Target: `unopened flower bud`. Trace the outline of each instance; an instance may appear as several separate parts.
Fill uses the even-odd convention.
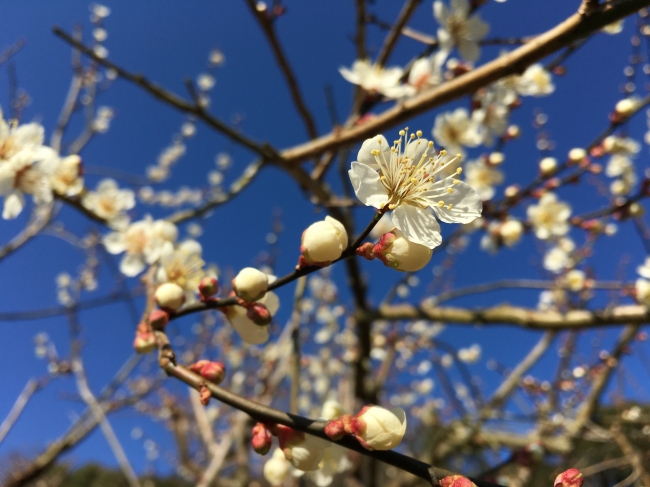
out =
[[[262,298],[268,290],[268,276],[264,273],[254,268],[248,267],[241,270],[232,282],[232,286],[237,296],[247,301],[252,302]]]
[[[271,433],[267,427],[263,423],[259,422],[255,424],[252,430],[252,436],[251,443],[253,450],[257,453],[261,455],[265,455],[269,452],[272,445],[272,437]]]
[[[205,276],[200,282],[198,288],[200,296],[202,300],[206,300],[217,294],[218,290],[218,280],[213,277]]]
[[[339,258],[347,246],[348,242],[348,237],[344,226],[337,220],[328,216],[324,220],[314,223],[307,228],[303,233],[301,243],[300,251],[305,261],[311,265],[327,265]]]
[[[373,255],[381,260],[386,266],[391,267],[400,271],[414,272],[419,270],[426,266],[430,260],[432,255],[432,250],[425,246],[411,241],[406,238],[400,230],[396,229],[394,231],[384,234],[373,248]]]
[[[505,159],[505,155],[501,152],[493,152],[488,156],[488,160],[489,164],[494,166],[499,165],[503,163]]]
[[[513,138],[517,138],[520,136],[521,132],[519,126],[515,125],[511,125],[507,127],[506,135],[507,137],[512,139]]]
[[[518,186],[513,184],[505,188],[504,193],[505,197],[508,198],[512,198],[516,197],[519,193],[519,188]]]
[[[587,156],[585,149],[581,148],[574,148],[569,151],[568,156],[568,157],[570,161],[575,163],[580,162]]]
[[[439,487],[476,487],[474,483],[466,477],[459,475],[452,475],[442,478],[438,483]]]
[[[216,384],[220,383],[224,380],[226,372],[226,368],[224,364],[220,362],[215,362],[207,360],[200,360],[188,367],[190,370],[202,376],[203,378]]]
[[[374,260],[375,256],[373,254],[373,248],[375,246],[371,243],[367,242],[357,247],[356,251],[355,251],[357,255],[366,259],[367,260]]]
[[[149,323],[152,328],[157,330],[161,330],[165,328],[169,321],[169,314],[165,311],[159,309],[155,309],[150,313],[149,318]]]
[[[164,283],[157,288],[155,292],[155,299],[158,305],[163,309],[172,312],[176,311],[185,302],[185,297],[183,289],[178,285],[174,283]]]
[[[575,468],[571,468],[560,474],[556,478],[554,482],[554,487],[581,487],[584,481],[583,475],[579,470]]]
[[[400,444],[404,436],[406,429],[406,418],[404,410],[400,408],[395,408],[388,410],[379,406],[365,406],[355,417],[353,423],[354,434],[358,441],[366,448],[370,450],[389,450],[394,448]]]
[[[615,107],[615,111],[618,116],[622,118],[626,118],[634,114],[639,105],[639,100],[632,98],[625,98],[617,103]]]
[[[287,460],[296,468],[303,471],[310,471],[317,470],[324,454],[327,443],[326,441],[311,435],[300,432],[286,426],[278,425],[278,440]]]
[[[575,269],[573,269],[566,274],[565,279],[567,286],[570,290],[574,292],[578,292],[582,290],[585,286],[585,272]]]
[[[254,323],[259,326],[266,326],[270,324],[272,320],[272,316],[268,309],[264,304],[259,302],[255,302],[247,306],[246,316]]]
[[[542,175],[548,175],[552,174],[556,171],[557,167],[557,160],[552,157],[544,157],[539,163],[539,168]]]
[[[150,327],[145,322],[139,324],[137,329],[136,334],[133,345],[135,352],[141,354],[146,354],[152,352],[156,347],[156,339],[154,334]]]

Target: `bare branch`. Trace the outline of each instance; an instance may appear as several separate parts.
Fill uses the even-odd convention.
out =
[[[376,64],[383,65],[387,62],[389,57],[397,43],[404,27],[421,2],[423,0],[407,0],[404,4],[396,22],[392,26],[391,30],[386,37],[376,61]]]

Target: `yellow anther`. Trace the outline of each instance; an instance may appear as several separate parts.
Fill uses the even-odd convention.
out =
[[[386,176],[382,175],[381,177],[380,175],[380,180],[386,181],[387,180]]]
[[[392,203],[390,205],[389,203],[389,208],[390,210],[394,210],[397,206],[396,204]]]
[[[381,137],[378,136],[376,140],[378,143],[379,144],[383,143],[382,142],[382,141]]]
[[[443,149],[440,152],[440,156],[444,157],[445,156],[447,155],[447,151]]]
[[[416,183],[419,181],[415,178],[410,178],[410,182]]]
[[[403,137],[405,135],[405,131],[404,130],[400,130],[399,133],[399,135]]]
[[[449,194],[453,193],[453,189],[450,187],[446,189],[447,193],[451,193]]]
[[[410,136],[410,139],[415,139],[415,134],[412,133]]]
[[[453,205],[451,204],[449,204],[445,207],[449,210],[451,210]]]
[[[453,184],[460,184],[461,181],[459,180],[453,180]]]
[[[460,161],[462,159],[462,155],[460,154],[456,154],[456,159],[457,157]]]
[[[381,152],[377,149],[373,149],[372,151],[371,149],[371,155],[374,156],[378,156],[380,153]]]
[[[431,148],[433,148],[434,144],[433,141],[429,141],[428,143],[428,147]]]
[[[462,172],[462,168],[457,168],[456,173],[460,175]]]
[[[421,132],[423,131],[419,130],[416,132],[417,136],[417,137],[421,137],[423,133]]]
[[[439,206],[441,208],[445,206],[444,201],[440,200],[438,203],[438,208]]]

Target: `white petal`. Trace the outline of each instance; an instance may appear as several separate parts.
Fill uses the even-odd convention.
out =
[[[460,39],[457,47],[461,57],[467,61],[472,62],[476,61],[479,57],[480,53],[480,49],[477,42],[464,39]]]
[[[244,342],[253,345],[261,344],[267,341],[269,337],[268,326],[261,326],[257,325],[246,316],[245,311],[241,309],[227,316],[231,325],[241,337]]]
[[[272,315],[276,314],[280,306],[280,301],[278,296],[273,291],[269,291],[258,301],[264,304]]]
[[[423,138],[413,140],[409,143],[405,150],[405,154],[409,157],[413,159],[413,163],[416,165],[419,163],[422,156],[428,149],[428,140]]]
[[[387,164],[390,160],[391,154],[390,146],[383,135],[378,135],[369,139],[365,140],[360,149],[357,156],[357,161],[366,165],[376,170],[379,168],[374,156],[371,155],[371,151],[375,150],[379,150],[381,153],[379,157]]]
[[[475,41],[482,40],[488,33],[490,29],[488,24],[482,20],[480,18],[477,14],[467,21],[466,25],[471,34],[471,38]]]
[[[22,194],[17,192],[14,192],[6,197],[4,203],[4,207],[2,215],[3,219],[7,220],[16,218],[21,212],[23,208],[24,204],[24,198]]]
[[[413,242],[421,244],[431,249],[436,247],[441,244],[442,240],[440,233],[440,227],[437,221],[429,209],[423,209],[407,204],[400,204],[392,213],[392,218],[393,222],[398,229],[402,231],[407,239]]]
[[[449,13],[449,11],[447,7],[442,1],[438,0],[433,3],[433,13],[435,18],[441,26],[446,24]]]
[[[468,0],[451,0],[450,6],[453,12],[459,17],[466,18],[469,12],[470,5]]]
[[[359,200],[367,206],[372,206],[379,209],[386,205],[390,198],[387,190],[381,182],[379,174],[369,166],[357,162],[353,162],[349,171],[349,176],[354,189],[355,193]]]
[[[112,232],[103,237],[102,242],[110,254],[118,254],[124,251],[125,247],[124,237],[122,233],[118,232]]]
[[[442,221],[448,223],[468,223],[481,216],[482,210],[482,202],[477,192],[470,186],[462,181],[452,186],[453,192],[448,194],[442,198],[445,204],[452,204],[451,211],[444,207],[433,206],[438,218]]]
[[[145,264],[140,255],[132,255],[126,254],[122,259],[120,263],[120,271],[125,275],[129,277],[133,277],[140,273],[145,268]]]

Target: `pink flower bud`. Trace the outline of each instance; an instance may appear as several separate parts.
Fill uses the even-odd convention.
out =
[[[255,302],[247,306],[247,311],[246,316],[258,326],[266,326],[270,324],[272,320],[272,316],[268,309],[264,304],[259,302]]]
[[[377,406],[366,406],[357,414],[352,423],[352,428],[356,438],[366,449],[373,450],[389,450],[394,448],[400,444],[404,436],[406,429],[406,418],[404,410],[397,408],[390,410]]]
[[[174,312],[185,302],[185,296],[183,290],[180,286],[174,283],[164,283],[157,288],[155,292],[155,299],[158,305],[165,311]]]
[[[335,419],[328,422],[324,429],[325,434],[330,438],[335,441],[340,440],[346,434],[344,422],[339,419]]]
[[[137,353],[142,354],[146,354],[152,352],[156,347],[156,339],[154,334],[151,329],[145,322],[139,324],[133,344],[134,349]]]
[[[218,283],[217,278],[205,276],[200,282],[198,288],[200,296],[202,300],[206,300],[217,294],[218,290]]]
[[[428,264],[432,255],[432,250],[425,246],[411,241],[406,238],[400,230],[395,230],[384,234],[373,248],[373,255],[379,259],[387,266],[402,271],[413,272],[421,269]]]
[[[571,468],[560,474],[556,478],[554,482],[554,487],[581,487],[584,481],[583,475],[579,470],[575,468]]]
[[[241,270],[232,282],[232,286],[237,296],[248,302],[256,301],[262,298],[268,290],[268,276],[264,273],[254,268],[248,267]]]
[[[367,242],[358,247],[355,251],[357,255],[366,259],[367,260],[374,260],[375,256],[373,254],[373,249],[374,245],[371,243]]]
[[[216,384],[220,383],[224,380],[226,372],[226,368],[224,364],[220,362],[216,362],[205,360],[200,360],[188,367],[190,370],[202,376],[203,378]]]
[[[476,487],[474,483],[467,478],[461,475],[452,475],[443,478],[437,483],[441,487]]]
[[[168,313],[162,310],[156,309],[150,313],[149,318],[149,323],[152,328],[157,330],[161,330],[165,328],[169,321],[169,317]]]
[[[252,430],[252,437],[251,444],[254,451],[260,455],[264,455],[268,453],[272,445],[272,435],[270,431],[265,424],[259,422],[255,424]]]

